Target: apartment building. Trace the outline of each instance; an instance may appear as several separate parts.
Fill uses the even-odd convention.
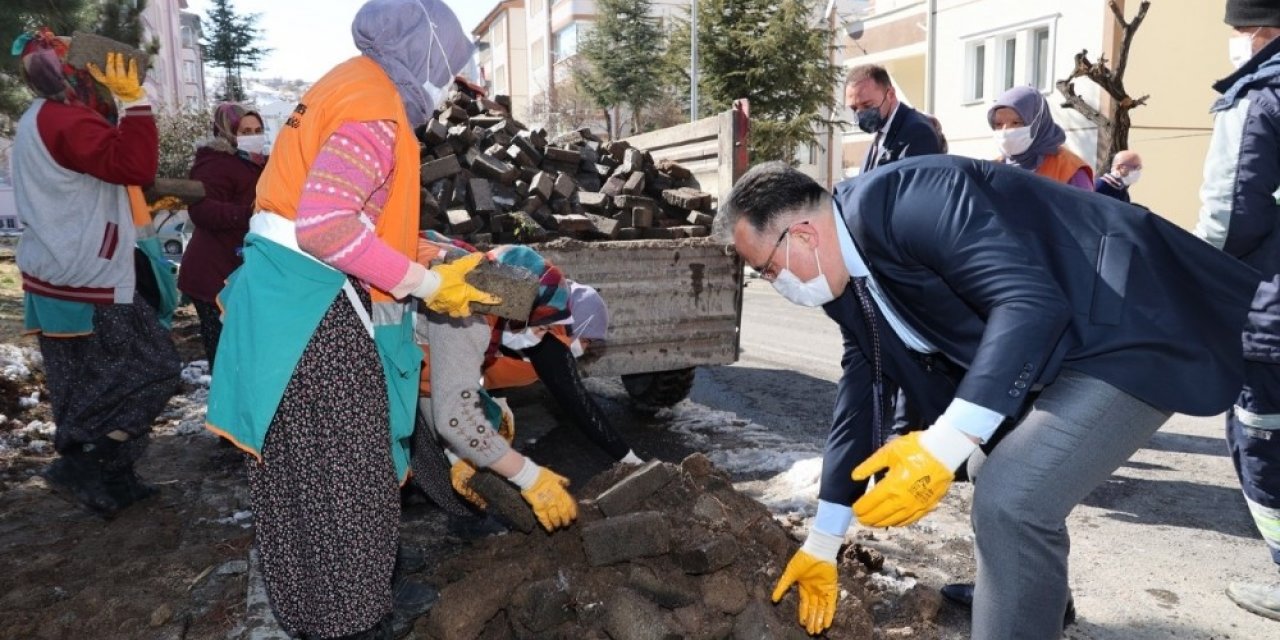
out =
[[[153,40],[159,43],[159,51],[152,59],[152,65],[145,84],[154,105],[167,110],[202,109],[207,103],[204,81],[204,68],[199,42],[201,36],[199,17],[184,11],[188,6],[186,0],[150,0],[141,16],[145,41]]]

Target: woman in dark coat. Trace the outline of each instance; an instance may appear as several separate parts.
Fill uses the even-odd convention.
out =
[[[201,335],[209,365],[212,369],[222,324],[215,299],[228,277],[241,263],[240,250],[249,227],[249,219],[254,212],[257,183],[265,164],[263,124],[260,115],[236,103],[223,103],[214,111],[213,138],[198,149],[189,177],[204,184],[206,198],[189,206],[189,214],[195,230],[183,257],[178,279],[179,289],[191,298],[200,320]]]

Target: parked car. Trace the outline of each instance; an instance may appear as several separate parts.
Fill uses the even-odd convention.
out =
[[[179,262],[191,238],[193,230],[192,224],[185,210],[172,211],[162,210],[154,216],[154,222],[164,255],[175,262]]]

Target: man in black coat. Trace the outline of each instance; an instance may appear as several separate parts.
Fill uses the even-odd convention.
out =
[[[862,163],[862,173],[904,158],[943,153],[943,142],[939,131],[930,117],[899,101],[888,72],[881,66],[868,64],[855,67],[847,75],[845,87],[845,103],[852,113],[860,130],[874,137]]]
[[[846,340],[839,400],[828,446],[817,518],[803,547],[790,561],[774,593],[775,601],[798,583],[801,625],[815,635],[831,624],[837,596],[835,556],[854,514],[865,527],[903,526],[933,510],[963,463],[976,483],[972,511],[978,569],[971,636],[982,640],[1058,638],[1068,601],[1066,517],[1075,506],[1144,443],[1172,412],[1212,416],[1230,407],[1243,377],[1241,332],[1260,275],[1152,213],[993,163],[948,156],[908,159],[840,184],[833,197],[805,175],[778,162],[754,168],[729,193],[716,224],[720,234],[730,233],[738,252],[792,303],[825,307],[846,329],[862,323],[870,343]],[[941,381],[925,379],[921,387],[935,417],[928,429],[898,438],[872,452],[883,418],[876,406],[885,380],[915,367],[929,373],[929,359],[959,371],[958,383],[939,415],[936,400],[950,392]],[[887,474],[848,511],[848,498],[862,492],[869,476]],[[1012,426],[991,446],[997,430],[1008,417]]]

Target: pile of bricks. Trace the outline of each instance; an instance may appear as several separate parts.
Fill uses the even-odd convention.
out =
[[[690,171],[671,161],[655,162],[650,154],[623,141],[603,142],[586,128],[549,141],[545,130],[532,130],[510,116],[509,101],[499,95],[495,101],[455,91],[434,118],[415,131],[421,146],[421,228],[434,230],[479,245],[544,242],[562,237],[588,240],[676,239],[708,236],[714,213],[713,195],[700,191]]]

